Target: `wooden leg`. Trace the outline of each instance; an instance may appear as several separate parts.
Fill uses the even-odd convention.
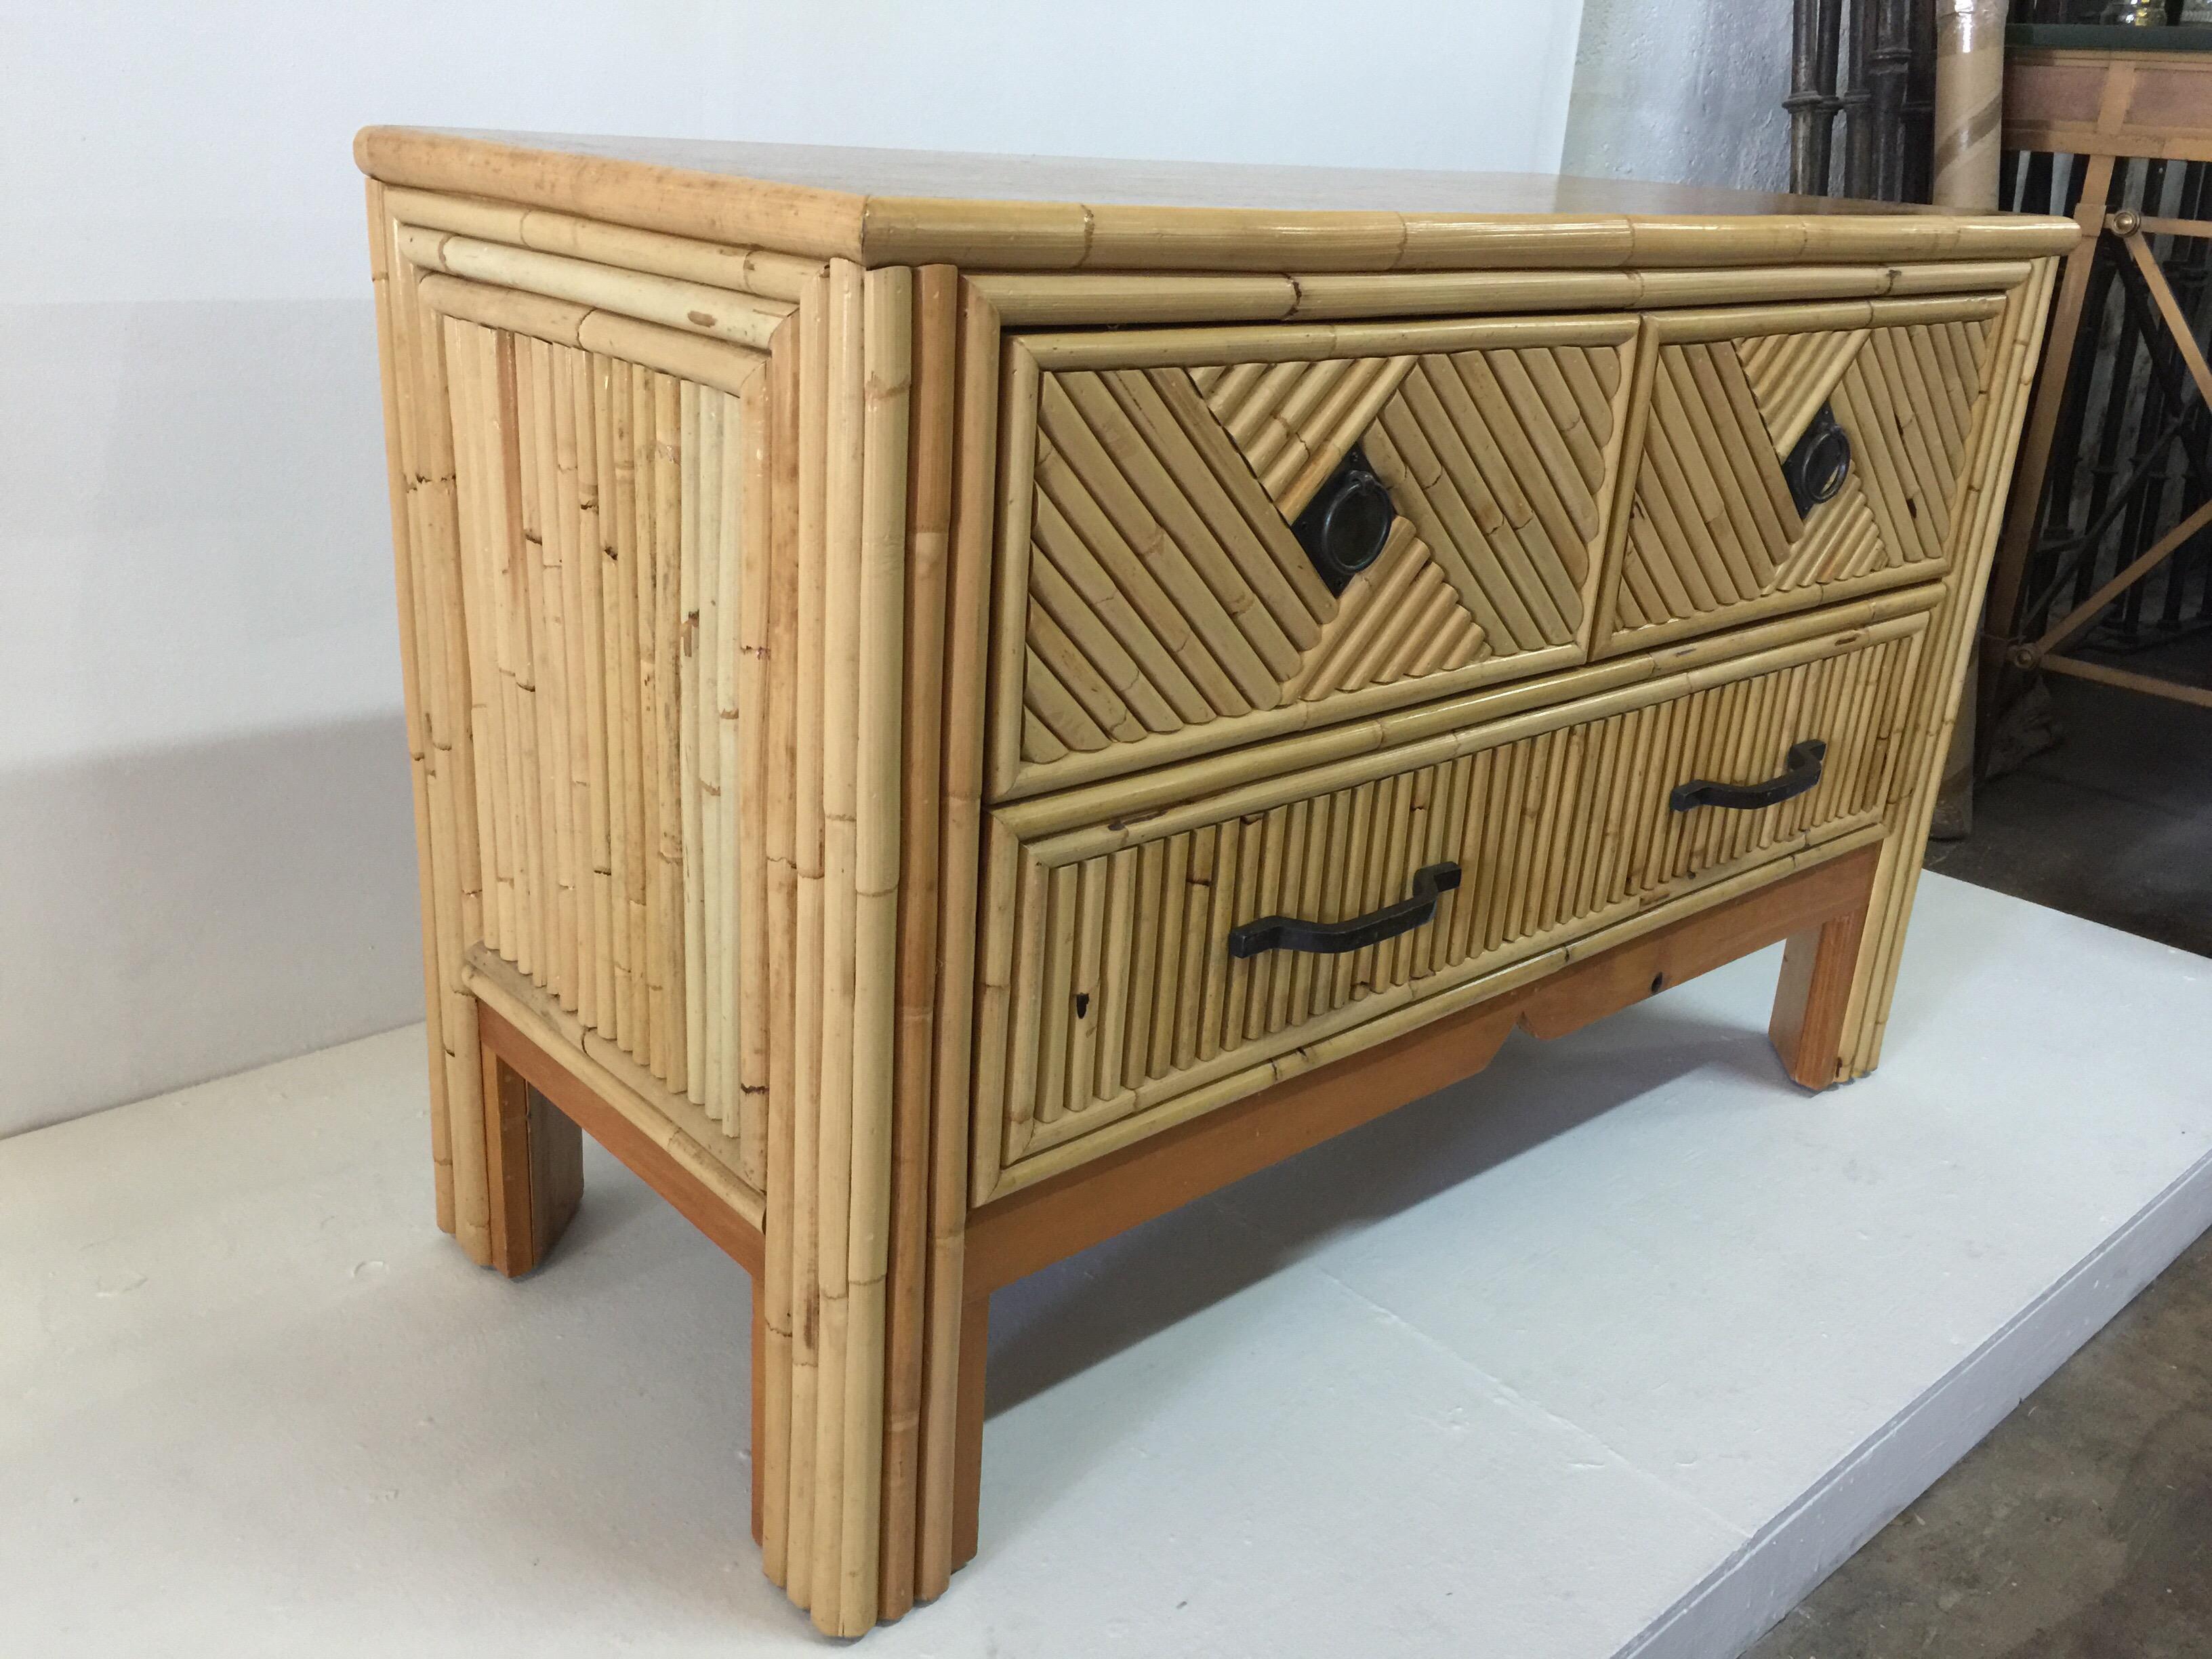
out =
[[[1834,1084],[1841,1074],[1844,1024],[1868,915],[1868,904],[1863,903],[1789,938],[1770,1024],[1770,1036],[1790,1077],[1802,1086],[1819,1091]]]
[[[488,1045],[483,1048],[491,1266],[509,1278],[520,1278],[538,1267],[577,1210],[582,1188],[581,1134],[577,1126],[535,1091]]]
[[[989,1298],[988,1292],[967,1299],[963,1306],[959,1344],[951,1561],[956,1571],[973,1558],[978,1548],[982,1442],[984,1425]]]

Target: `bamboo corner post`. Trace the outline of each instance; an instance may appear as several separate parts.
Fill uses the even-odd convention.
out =
[[[1785,1078],[1818,1090],[1875,1064],[2052,275],[2073,222],[1957,212],[1803,213],[1786,199],[1483,178],[1288,176],[1255,204],[1249,170],[1188,169],[1179,209],[1084,203],[1054,162],[921,156],[830,179],[777,150],[485,138],[371,128],[356,141],[368,202],[419,865],[436,1217],[475,1260],[514,1278],[544,1265],[580,1200],[583,1135],[635,1170],[751,1279],[752,1526],[766,1573],[825,1635],[852,1638],[940,1594],[981,1544],[989,1299],[1024,1274],[1484,1067],[1510,1029],[1555,1037],[1765,945],[1788,941],[1770,1028]],[[1800,451],[1835,426],[1853,459],[1809,483]],[[1342,191],[1337,208],[1265,206]]]

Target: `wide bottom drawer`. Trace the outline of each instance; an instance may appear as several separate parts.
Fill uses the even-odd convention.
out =
[[[1280,1057],[1328,1040],[1333,1058],[1358,1048],[1361,1027],[1643,915],[1875,824],[1880,817],[1927,617],[1923,612],[1340,762],[1206,793],[1135,818],[1111,818],[1024,842],[1001,813],[992,820],[976,1062],[976,1196],[980,1201],[1267,1085]]]

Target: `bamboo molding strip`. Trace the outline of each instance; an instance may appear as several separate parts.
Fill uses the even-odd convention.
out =
[[[1179,777],[1152,782],[1133,800],[1129,789],[1113,790],[1110,802],[1098,791],[1085,791],[1000,809],[994,817],[1049,864],[1090,858],[1221,819],[1261,813],[1292,800],[1352,787],[1416,767],[1493,749],[1528,737],[1681,697],[1694,692],[1759,677],[1886,641],[1917,635],[1928,627],[1924,611],[1859,629],[1642,681],[1577,701],[1498,719],[1475,727],[1437,732],[1353,757],[1244,781],[1224,766],[1218,785],[1200,768],[1177,769]],[[1296,764],[1293,756],[1273,756],[1277,766]]]
[[[1545,678],[1431,702],[1358,722],[1286,734],[1273,742],[1150,769],[1138,775],[1001,804],[993,816],[1030,841],[1090,823],[1162,811],[1215,789],[1254,784],[1300,768],[1339,763],[1411,743],[1465,736],[1471,740],[1507,720],[1547,714],[1564,724],[1567,706],[1579,700],[1713,672],[1810,648],[1817,654],[1840,650],[1868,630],[1924,616],[1942,602],[1945,590],[1929,582],[1828,611],[1817,611],[1729,634],[1713,635],[1638,655],[1566,669]]]
[[[1634,337],[1638,325],[1632,319],[1607,316],[1333,323],[1285,323],[1266,325],[1152,331],[1133,329],[1109,333],[1025,333],[1020,341],[1030,360],[1045,370],[1127,368],[1198,367],[1220,363],[1273,362],[1529,346],[1619,346]]]
[[[1406,317],[1464,312],[1489,314],[1573,310],[1619,311],[1669,306],[1938,295],[2009,289],[2025,279],[2029,267],[2021,260],[1900,266],[1764,267],[1642,270],[1543,270],[1352,276],[1314,272],[1210,276],[1183,274],[1072,275],[984,272],[969,279],[1012,327]]]
[[[667,235],[477,198],[394,188],[386,193],[386,210],[401,222],[594,263],[794,304],[809,280],[821,273],[822,263],[763,251]]]
[[[742,394],[763,367],[761,354],[721,342],[562,301],[430,272],[413,283],[423,305],[437,313],[530,336],[556,344],[600,353],[732,394]]]
[[[417,266],[480,283],[579,303],[673,329],[701,334],[757,351],[765,351],[776,329],[794,308],[790,304],[699,283],[664,277],[404,224],[398,234],[401,251]]]

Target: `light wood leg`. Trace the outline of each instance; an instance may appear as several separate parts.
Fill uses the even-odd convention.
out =
[[[1823,1090],[1838,1081],[1843,1067],[1842,1048],[1846,1012],[1865,932],[1869,904],[1863,902],[1789,939],[1770,1024],[1770,1036],[1790,1079],[1809,1090]]]
[[[579,1127],[536,1092],[488,1046],[482,1050],[491,1266],[509,1278],[519,1278],[537,1268],[577,1211],[582,1189],[581,1136]]]

